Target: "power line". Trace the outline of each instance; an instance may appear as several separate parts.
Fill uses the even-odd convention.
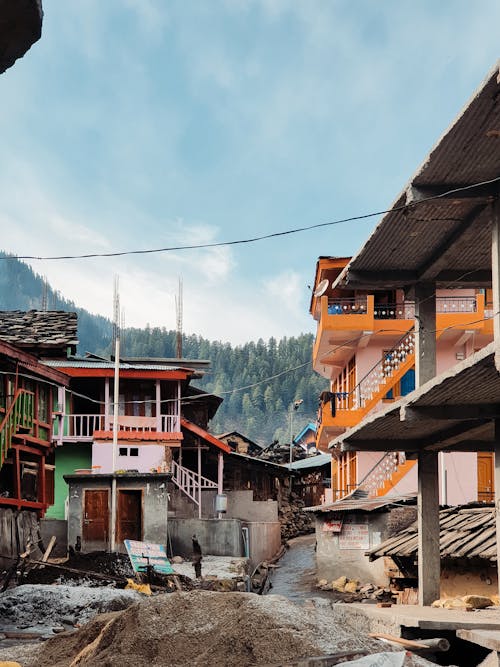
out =
[[[417,201],[383,210],[369,213],[291,229],[242,239],[201,244],[196,244],[144,249],[140,250],[118,251],[103,253],[91,253],[76,255],[43,256],[27,255],[17,255],[1,256],[0,259],[7,260],[11,259],[28,260],[59,260],[82,259],[150,254],[187,250],[212,248],[247,244],[269,239],[276,238],[312,230],[345,223],[360,221],[390,213],[413,209],[427,202],[440,199],[457,193],[492,184],[500,181],[500,176],[493,179],[455,188],[442,193],[423,198]]]

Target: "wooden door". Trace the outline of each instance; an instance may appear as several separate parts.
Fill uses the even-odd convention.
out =
[[[140,490],[120,490],[118,493],[118,509],[117,532],[117,541],[122,542],[126,539],[142,541],[142,494]]]
[[[109,494],[107,489],[91,490],[84,490],[84,508],[82,534],[83,545],[85,550],[97,550],[107,548],[109,536],[109,505],[108,496]]]
[[[478,495],[478,501],[485,502],[493,502],[494,498],[494,454],[490,452],[479,452],[477,455],[477,473]]]

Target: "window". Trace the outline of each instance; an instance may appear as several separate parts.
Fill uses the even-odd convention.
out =
[[[130,450],[129,455],[131,456],[138,457],[139,453],[139,451],[137,447],[133,448],[130,448]]]
[[[128,454],[128,449],[125,447],[120,447],[119,450],[119,456],[127,456]]]

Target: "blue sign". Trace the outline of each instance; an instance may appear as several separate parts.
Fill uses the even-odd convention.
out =
[[[146,572],[148,565],[152,566],[156,572],[163,574],[174,574],[174,571],[167,557],[165,546],[153,543],[130,540],[125,540],[124,543],[132,565],[134,572],[142,573]]]

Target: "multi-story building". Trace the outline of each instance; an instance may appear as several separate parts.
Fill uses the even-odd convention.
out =
[[[370,413],[415,389],[415,362],[414,345],[415,303],[402,289],[379,291],[335,289],[336,280],[351,258],[320,257],[317,263],[310,313],[318,323],[313,353],[313,366],[315,371],[330,381],[330,391],[322,393],[318,413],[317,448],[327,452],[329,442],[347,429],[356,425]],[[469,289],[439,289],[436,294],[436,330],[428,333],[436,338],[437,373],[441,373],[492,341],[493,333],[490,290]],[[326,501],[337,500],[361,487],[373,495],[415,492],[417,485],[416,462],[406,458],[403,453],[357,452],[339,452],[334,450],[332,458],[332,474],[331,495]],[[441,502],[456,503],[478,500],[491,500],[493,496],[493,458],[491,453],[450,453],[441,455]]]

